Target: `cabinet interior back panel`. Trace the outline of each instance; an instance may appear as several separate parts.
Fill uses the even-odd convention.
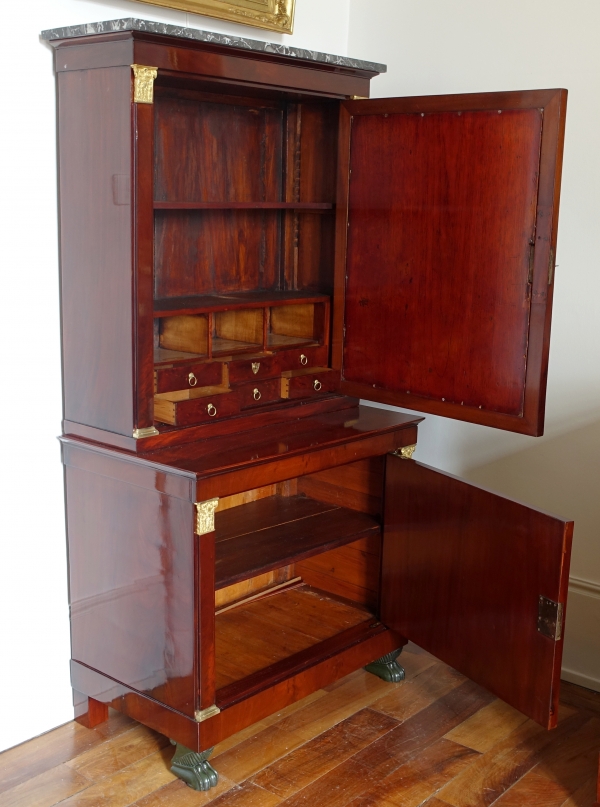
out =
[[[155,111],[155,197],[156,201],[209,202],[279,201],[281,192],[282,140],[283,109],[243,103],[213,103],[193,98],[157,95]]]
[[[171,202],[249,203],[282,201],[284,110],[280,107],[263,106],[262,102],[216,103],[200,99],[159,94],[156,99],[155,120],[155,201]],[[240,289],[273,288],[278,281],[280,230],[280,216],[274,211],[216,211],[160,211],[155,214],[155,295],[163,297]]]
[[[155,297],[162,298],[234,291],[246,291],[277,288],[279,280],[280,219],[276,210],[209,210],[187,211],[155,211]]]
[[[492,111],[359,115],[352,119],[350,193],[343,377],[348,381],[357,381],[381,388],[514,415],[523,411],[532,287],[529,283],[530,244],[535,234],[542,114],[538,108]]]

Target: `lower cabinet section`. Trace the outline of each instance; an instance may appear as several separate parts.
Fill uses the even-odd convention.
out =
[[[197,459],[191,458],[188,446],[135,458],[72,441],[65,449],[71,568],[73,660],[73,686],[101,703],[109,703],[198,753],[219,740],[402,646],[405,640],[383,625],[378,617],[385,456],[378,454],[382,429],[372,430],[375,442],[357,426],[356,412],[311,420],[305,437],[278,425],[279,441],[264,437],[273,460],[266,460],[275,480],[280,476],[282,452],[293,457],[300,447],[324,453],[320,471],[271,482],[217,498],[200,524],[201,477],[184,469],[187,462],[205,463],[206,444],[199,442]],[[240,399],[251,386],[281,389],[278,378],[241,384],[214,400]],[[330,419],[332,446],[310,435]],[[193,389],[178,407],[207,405],[207,398],[195,397]],[[415,439],[414,421],[397,435],[397,441]],[[240,457],[264,459],[264,452],[241,448]],[[220,474],[227,455],[223,452],[213,461]],[[252,481],[255,472],[250,467],[240,481]],[[368,456],[352,462],[355,447]],[[221,477],[209,472],[210,484]],[[232,489],[224,476],[222,490]],[[347,446],[340,466],[341,446]]]
[[[186,782],[215,783],[206,754],[215,743],[363,666],[392,683],[403,679],[395,656],[410,639],[548,728],[555,725],[572,525],[431,469],[412,459],[417,420],[398,413],[359,407],[258,429],[243,436],[229,435],[138,455],[63,437],[66,472],[74,688],[103,705],[109,704],[176,741],[177,766]]]

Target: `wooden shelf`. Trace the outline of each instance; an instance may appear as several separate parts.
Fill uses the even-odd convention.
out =
[[[255,292],[236,292],[190,296],[163,298],[154,300],[154,317],[162,317],[191,314],[202,312],[231,310],[249,308],[261,308],[272,306],[290,305],[300,303],[322,303],[330,299],[328,295],[304,291],[288,291],[267,290]]]
[[[189,362],[193,360],[207,360],[207,353],[196,353],[181,351],[177,351],[158,347],[154,349],[154,365],[157,366],[164,364],[170,365],[176,363],[182,363]]]
[[[370,611],[361,606],[343,602],[302,584],[253,602],[242,604],[216,616],[216,671],[217,703],[222,707],[232,703],[328,656],[336,649],[353,644],[381,629]]]
[[[331,203],[287,202],[182,202],[154,201],[154,210],[250,210],[254,209],[259,210],[302,210],[320,212],[332,211],[335,206]]]
[[[371,515],[324,503],[300,495],[289,497],[276,496],[245,504],[216,514],[216,590],[294,562],[301,560],[369,535],[380,534],[380,523]]]

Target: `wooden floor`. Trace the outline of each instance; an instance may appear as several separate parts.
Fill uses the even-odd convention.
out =
[[[402,656],[408,679],[400,685],[388,684],[361,670],[218,745],[211,759],[220,775],[219,786],[206,794],[193,792],[170,773],[169,763],[173,750],[166,739],[114,712],[105,724],[91,731],[73,722],[0,755],[0,806],[8,807],[110,807],[194,807],[211,803],[211,807],[418,807],[590,807],[594,803],[600,734],[600,695],[564,683],[559,729],[547,732],[427,654],[410,647]]]

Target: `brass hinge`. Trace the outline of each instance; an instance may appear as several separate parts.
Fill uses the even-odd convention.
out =
[[[153,89],[154,81],[157,76],[157,68],[155,67],[133,64],[131,65],[134,75],[134,103],[149,104],[153,104]]]
[[[555,641],[559,641],[562,637],[563,623],[563,604],[559,603],[540,595],[538,603],[538,622],[537,626],[538,632]]]
[[[137,428],[133,430],[133,434],[132,436],[136,439],[140,439],[152,436],[155,436],[159,434],[159,432],[154,426],[138,429]]]
[[[533,280],[534,259],[535,251],[535,241],[532,239],[529,243],[529,255],[528,278],[528,284],[532,284]]]
[[[368,96],[365,96],[354,95],[350,96],[349,100],[368,100]]]
[[[412,459],[414,453],[418,445],[414,444],[408,446],[402,447],[391,452],[392,454],[401,458],[402,459]]]
[[[203,710],[199,710],[195,711],[195,720],[199,723],[204,721],[220,713],[220,708],[215,705],[211,705],[213,706],[208,707]]]
[[[214,515],[219,501],[218,497],[202,502],[195,503],[197,513],[196,518],[196,522],[195,533],[200,536],[209,533],[214,532],[215,526]]]
[[[555,256],[554,249],[552,248],[550,249],[549,260],[548,283],[549,287],[553,283],[555,267]]]

